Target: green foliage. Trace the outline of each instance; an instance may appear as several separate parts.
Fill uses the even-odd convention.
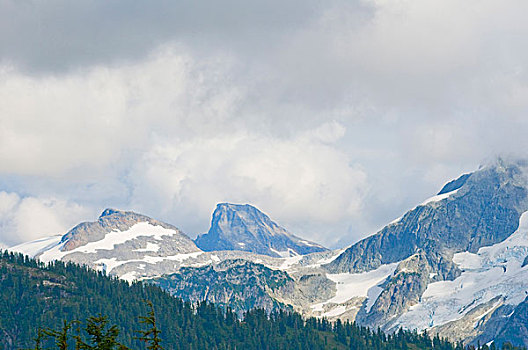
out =
[[[89,339],[87,343],[78,336],[77,341],[81,350],[112,350],[116,349],[123,350],[128,348],[117,341],[119,333],[119,328],[115,325],[107,327],[108,322],[108,318],[101,315],[88,318],[85,330]]]
[[[68,346],[69,332],[74,322],[68,322],[64,320],[63,323],[62,328],[58,331],[51,329],[47,329],[43,330],[39,329],[39,333],[43,332],[46,336],[54,338],[56,347],[60,350],[67,350]]]

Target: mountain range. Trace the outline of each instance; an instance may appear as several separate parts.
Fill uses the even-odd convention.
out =
[[[469,343],[512,340],[520,345],[528,345],[528,300],[528,162],[499,160],[468,174],[464,174],[443,186],[437,194],[421,203],[384,227],[378,232],[344,249],[330,250],[291,234],[253,206],[224,203],[218,204],[213,214],[209,231],[193,240],[176,227],[134,212],[106,209],[96,221],[78,225],[65,234],[22,244],[9,249],[36,257],[45,262],[55,260],[71,261],[89,266],[128,281],[139,280],[158,285],[172,294],[191,301],[207,300],[229,307],[239,314],[254,307],[262,307],[269,310],[288,309],[297,311],[306,317],[312,316],[354,321],[358,324],[391,332],[404,328],[421,330]]]

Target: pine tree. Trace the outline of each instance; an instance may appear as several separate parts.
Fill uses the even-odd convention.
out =
[[[140,316],[140,323],[144,324],[148,327],[146,330],[142,330],[136,331],[141,335],[136,338],[148,344],[147,349],[152,350],[163,350],[163,347],[161,345],[160,331],[157,326],[156,321],[153,305],[151,301],[145,301],[149,309],[148,316]]]
[[[42,343],[44,339],[45,335],[44,329],[40,328],[37,331],[37,335],[34,339],[35,345],[34,350],[42,350]]]
[[[51,329],[47,329],[43,331],[45,335],[50,337],[55,338],[55,344],[59,350],[67,350],[68,348],[68,340],[69,336],[68,333],[72,326],[72,324],[77,322],[78,321],[74,321],[68,322],[64,319],[62,328],[58,331]]]
[[[112,350],[116,349],[121,350],[129,349],[118,342],[117,339],[119,332],[118,328],[114,325],[108,328],[107,329],[108,320],[106,316],[99,315],[88,318],[85,330],[89,338],[89,343],[87,343],[78,338],[78,348],[84,350]]]

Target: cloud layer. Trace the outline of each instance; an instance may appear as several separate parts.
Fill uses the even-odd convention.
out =
[[[0,194],[0,228],[2,241],[9,246],[20,242],[33,240],[42,237],[64,233],[68,228],[77,223],[91,213],[77,204],[67,202],[53,198],[42,198],[28,197],[22,198],[15,193],[10,193],[3,191]]]
[[[503,153],[526,156],[528,124],[528,49],[524,43],[528,27],[523,15],[528,9],[526,1],[466,0],[330,1],[254,2],[232,0],[228,3],[160,1],[154,5],[84,1],[24,2],[0,1],[0,192],[0,242],[11,244],[69,228],[79,220],[90,220],[107,205],[136,210],[178,225],[192,236],[205,231],[216,202],[252,202],[295,233],[331,246],[348,244],[372,232],[439,189],[443,183],[465,171],[474,170],[482,160]]]

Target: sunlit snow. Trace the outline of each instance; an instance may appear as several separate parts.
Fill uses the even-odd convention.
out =
[[[167,229],[160,226],[153,225],[147,222],[139,222],[134,225],[125,231],[114,230],[106,234],[102,240],[91,242],[69,251],[62,251],[63,243],[57,244],[53,247],[45,251],[39,258],[41,261],[48,262],[54,260],[59,260],[67,254],[78,252],[83,253],[95,253],[99,250],[112,250],[115,246],[140,237],[150,237],[157,240],[162,240],[162,236],[169,236],[173,235],[177,232],[171,229]]]
[[[369,311],[383,289],[377,286],[385,281],[387,277],[394,273],[398,263],[393,263],[380,266],[378,269],[366,272],[353,274],[349,273],[333,274],[327,274],[328,278],[336,283],[336,295],[332,298],[323,303],[312,305],[313,311],[322,311],[325,304],[341,304],[346,302],[355,297],[366,297]],[[336,314],[335,308],[323,316]],[[343,313],[347,310],[338,307]]]
[[[397,323],[411,329],[421,329],[444,324],[450,321],[462,318],[468,311],[481,304],[488,302],[495,297],[502,296],[506,304],[516,305],[525,299],[528,291],[528,266],[522,267],[522,263],[528,254],[528,213],[522,213],[518,230],[504,241],[489,247],[482,248],[475,254],[467,252],[455,254],[453,260],[463,272],[455,281],[442,281],[429,284],[420,303],[412,307],[410,311],[400,317]]]

